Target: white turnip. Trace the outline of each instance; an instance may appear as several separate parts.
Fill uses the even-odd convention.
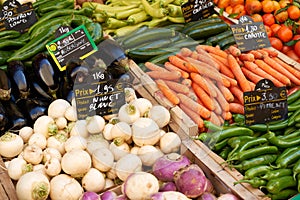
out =
[[[27,143],[29,139],[34,132],[32,127],[28,126],[26,126],[22,127],[19,131],[19,137],[20,135],[23,140],[25,144],[26,143]]]
[[[61,164],[59,160],[57,158],[53,157],[51,158],[45,162],[45,171],[48,176],[53,177],[57,175],[61,172]]]
[[[24,174],[30,171],[32,171],[33,167],[31,164],[27,164],[27,163],[24,159],[20,158],[13,158],[9,163],[7,167],[7,171],[9,176],[12,180],[19,180],[20,177]]]
[[[171,153],[175,153],[179,151],[181,144],[181,140],[179,136],[176,133],[172,132],[167,132],[160,138],[159,145],[162,152],[166,154]]]
[[[45,200],[48,198],[50,191],[50,186],[49,181],[47,177],[41,173],[32,171],[33,172],[28,172],[21,176],[16,185],[16,193],[19,200],[33,200],[31,199]]]
[[[57,149],[60,153],[62,156],[65,152],[65,142],[67,141],[68,137],[64,134],[59,133],[54,136],[49,137],[47,140],[47,147],[49,148],[53,148]]]
[[[168,109],[161,105],[155,105],[149,110],[148,115],[148,117],[154,120],[160,128],[162,128],[169,124],[171,118],[170,113]]]
[[[153,165],[152,169],[153,173],[159,180],[164,181],[173,181],[174,179],[174,173],[178,170],[182,168],[191,164],[190,160],[184,155],[181,155],[177,153],[169,153],[171,154],[167,154],[160,158],[156,160],[156,161]]]
[[[86,119],[87,123],[86,125],[87,131],[91,134],[98,134],[102,132],[104,128],[105,124],[105,121],[103,117],[99,115],[96,115],[89,117]]]
[[[64,117],[59,117],[55,119],[55,124],[57,125],[58,129],[61,129],[59,130],[66,128],[66,127],[68,123],[67,119]]]
[[[114,187],[116,185],[112,179],[106,178],[105,179],[105,185],[104,190]]]
[[[148,99],[144,98],[140,98],[142,97],[135,99],[129,103],[133,105],[139,110],[140,114],[141,117],[145,117],[147,113],[151,109],[153,105],[152,104]]]
[[[134,172],[128,176],[125,182],[123,187],[124,193],[129,199],[133,200],[150,199],[151,196],[159,191],[159,184],[158,180],[155,176],[150,173],[144,172]]]
[[[124,140],[124,141],[128,141],[130,140],[132,135],[132,131],[130,125],[127,123],[122,121],[117,123],[111,128],[111,135],[112,139],[119,138],[125,139]]]
[[[119,108],[118,115],[119,120],[125,122],[129,124],[131,124],[136,121],[136,120],[140,118],[140,113],[138,109],[134,105],[128,104],[124,104]]]
[[[47,138],[51,136],[56,134],[58,130],[58,128],[53,118],[47,115],[43,115],[43,116],[38,117],[35,121],[33,125],[34,134],[35,133],[39,133],[43,134]]]
[[[48,160],[52,158],[55,158],[59,160],[60,162],[62,157],[62,156],[60,152],[57,149],[49,147],[43,150],[43,161],[44,163]]]
[[[71,105],[67,100],[61,99],[54,99],[56,100],[52,101],[48,107],[47,113],[48,115],[49,116],[54,119],[61,117],[64,117],[66,111],[68,107],[71,107]]]
[[[114,157],[112,153],[108,148],[104,147],[100,147],[93,151],[92,156],[92,163],[94,167],[95,168],[102,172],[106,172],[110,170],[112,167],[114,163]]]
[[[79,135],[85,138],[87,138],[89,135],[89,133],[87,129],[87,125],[86,127],[87,123],[86,120],[77,120],[72,128],[70,132],[70,136],[77,135]]]
[[[0,137],[0,155],[4,157],[11,158],[16,156],[22,152],[24,144],[23,139],[18,135],[10,132],[6,132],[5,134]]]
[[[132,154],[128,154],[123,157],[119,159],[116,163],[116,173],[119,179],[123,181],[125,181],[130,174],[135,172],[139,172],[142,171],[142,162],[140,158],[136,155]]]
[[[147,166],[152,167],[156,160],[164,155],[162,151],[158,148],[154,146],[150,145],[146,145],[139,148],[137,154],[140,158],[143,164],[143,165]]]
[[[78,120],[77,115],[76,107],[72,106],[71,106],[67,108],[65,112],[64,116],[68,121],[73,122],[77,121]]]
[[[111,179],[111,180],[115,180],[117,178],[116,169],[115,171],[116,162],[114,162],[113,165],[109,171],[107,171],[105,175],[107,175],[104,177]]]
[[[134,143],[139,146],[148,145],[155,145],[160,139],[160,129],[156,123],[152,119],[148,118],[138,118],[132,125],[132,138]]]
[[[82,185],[82,186],[86,191],[97,192],[97,193],[102,191],[104,189],[105,185],[105,181],[104,174],[103,174],[98,170],[94,168],[90,168],[88,172],[84,175],[81,181]]]
[[[24,160],[28,161],[27,162],[35,165],[41,163],[41,162],[43,159],[43,151],[40,147],[35,144],[31,145],[29,145],[24,148],[23,152],[23,156]]]
[[[59,174],[51,179],[50,184],[51,189],[50,192],[50,196],[51,200],[78,200],[82,195],[84,191],[79,182],[74,178],[66,174]]]
[[[87,142],[86,138],[85,138],[80,135],[73,135],[69,137],[66,141],[64,147],[65,147],[65,151],[68,152],[74,149],[78,149],[85,150],[87,147]]]
[[[130,148],[128,144],[121,138],[115,138],[111,143],[110,142],[109,149],[112,153],[114,157],[115,162],[116,161],[128,154],[130,153]]]
[[[33,133],[31,137],[30,137],[28,141],[28,145],[32,145],[34,144],[38,146],[42,149],[45,149],[47,145],[47,137],[46,139],[45,135],[42,134],[37,132],[38,133]]]
[[[87,139],[87,147],[86,149],[89,154],[92,154],[94,150],[96,150],[98,148],[103,147],[108,148],[109,146],[109,142],[105,139],[104,138],[102,134],[97,134],[95,135],[90,135]]]
[[[104,127],[104,129],[102,133],[104,138],[109,141],[113,139],[111,132],[111,130],[114,126],[115,125],[111,123],[107,123]]]

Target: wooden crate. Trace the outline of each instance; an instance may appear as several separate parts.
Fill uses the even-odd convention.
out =
[[[17,200],[17,197],[15,187],[9,176],[7,172],[7,170],[1,157],[0,155],[0,183],[1,181],[0,188],[0,199],[3,200]]]
[[[259,199],[269,199],[261,190],[257,189],[246,183],[239,184],[235,185],[234,182],[243,178],[243,175],[234,169],[230,169],[222,164],[224,160],[212,151],[204,144],[200,141],[193,140],[191,136],[198,135],[198,126],[177,106],[172,105],[161,93],[152,79],[146,74],[132,61],[130,63],[130,72],[135,77],[134,84],[134,88],[139,95],[150,100],[154,105],[159,104],[168,108],[171,114],[171,120],[169,124],[172,130],[180,136],[182,143],[181,153],[187,155],[191,160],[193,162],[197,164],[202,168],[209,179],[212,180],[214,186],[220,194],[221,193],[232,192],[242,199],[252,200]]]

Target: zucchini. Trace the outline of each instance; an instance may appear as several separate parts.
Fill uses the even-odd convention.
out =
[[[171,25],[166,25],[164,28],[172,29],[176,31],[181,32],[183,30],[184,26],[184,24],[169,24]]]
[[[174,55],[177,53],[175,52],[168,52],[166,53],[157,55],[149,59],[148,61],[156,64],[163,64],[168,61],[169,56]]]
[[[123,41],[123,45],[125,49],[128,49],[142,44],[146,42],[156,41],[157,40],[170,38],[175,36],[176,35],[176,31],[170,29],[162,28],[152,28],[142,33],[133,35],[129,38],[128,39]]]
[[[194,40],[190,38],[185,38],[187,39],[183,39],[175,42],[176,43],[171,44],[171,47],[181,48],[182,47],[197,46],[199,43],[199,41]]]
[[[142,26],[138,28],[130,33],[123,36],[116,36],[114,39],[120,44],[124,43],[122,42],[125,41],[134,35],[137,35],[144,32],[148,30],[149,27],[146,25],[142,25]]]
[[[193,21],[186,23],[182,31],[182,33],[186,33],[185,34],[192,30],[197,29],[202,26],[205,25],[211,25],[217,23],[223,22],[225,23],[221,18],[217,17],[210,17],[212,18],[207,18],[197,21]]]
[[[233,34],[231,29],[228,30],[223,32],[222,32],[216,35],[210,37],[206,39],[206,42],[212,44],[212,45],[216,45],[219,41],[226,38],[230,36],[233,36]]]
[[[143,62],[147,61],[156,56],[172,52],[174,54],[180,51],[180,48],[176,48],[165,47],[161,48],[149,49],[138,50],[138,49],[130,51],[127,54],[130,58],[137,62]]]
[[[223,39],[218,42],[217,45],[219,45],[221,49],[224,49],[222,50],[226,49],[231,45],[236,44],[236,42],[234,38],[234,36],[230,36],[228,37]]]
[[[203,38],[207,38],[209,36],[215,35],[223,32],[227,30],[228,30],[229,26],[225,22],[221,22],[221,23],[210,24],[203,26],[202,27],[198,29],[194,29],[188,32],[187,35],[192,38],[196,40],[203,39]]]

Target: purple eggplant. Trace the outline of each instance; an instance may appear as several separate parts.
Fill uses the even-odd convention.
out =
[[[23,114],[20,109],[12,99],[6,101],[2,101],[3,107],[4,105],[5,112],[7,115],[9,121],[8,126],[9,129],[12,130],[18,130],[23,127],[27,125],[27,120],[25,116]]]
[[[2,69],[0,69],[0,100],[9,100],[11,96],[11,83],[6,72]]]
[[[12,83],[12,89],[14,93],[17,93],[17,98],[21,99],[25,99],[29,96],[30,92],[29,91],[29,87],[27,79],[25,72],[25,68],[22,62],[18,61],[13,61],[9,63],[8,62],[8,67],[7,69],[9,77]]]

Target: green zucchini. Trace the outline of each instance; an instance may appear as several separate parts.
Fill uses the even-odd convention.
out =
[[[202,27],[198,29],[194,29],[188,32],[187,35],[192,38],[196,40],[206,38],[209,36],[215,35],[223,32],[227,30],[228,30],[229,26],[224,22],[219,23],[211,24],[210,24],[203,26]]]
[[[215,45],[221,40],[226,38],[230,36],[233,36],[233,34],[230,28],[229,30],[222,32],[216,35],[210,37],[206,39],[206,42]]]
[[[223,39],[218,42],[217,45],[219,45],[221,49],[226,49],[231,45],[232,45],[236,43],[234,37],[235,36],[230,36],[228,37]]]
[[[217,17],[213,17],[209,18],[206,18],[198,21],[194,21],[186,23],[182,31],[182,33],[187,33],[192,30],[197,29],[202,26],[205,25],[211,25],[217,23],[223,22],[225,23],[221,18]]]
[[[169,56],[174,55],[177,53],[175,52],[166,52],[168,53],[161,54],[153,57],[148,60],[150,62],[157,64],[163,64],[168,61]]]
[[[127,54],[130,58],[137,62],[143,62],[147,61],[156,56],[168,53],[174,53],[174,54],[180,51],[180,48],[175,48],[166,47],[162,48],[148,49],[142,50],[138,50],[138,49],[130,51]]]
[[[172,24],[164,26],[164,28],[172,29],[176,31],[181,32],[183,30],[184,26],[184,24]]]

